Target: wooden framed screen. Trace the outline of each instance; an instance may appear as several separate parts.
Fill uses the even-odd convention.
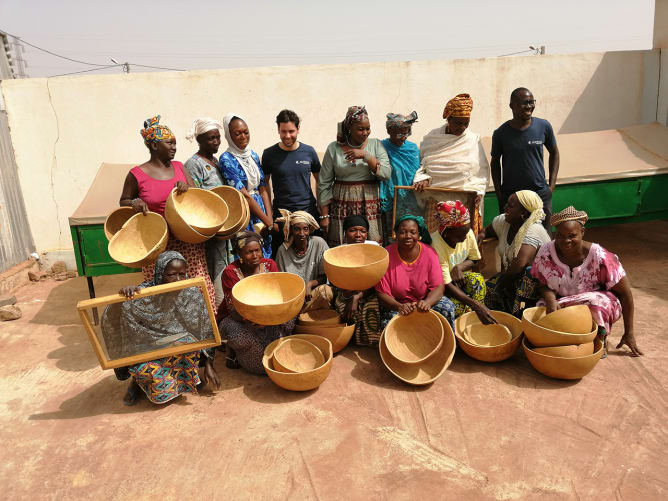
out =
[[[216,323],[214,310],[203,277],[189,279],[142,289],[131,299],[119,294],[79,301],[77,307],[82,322],[102,369],[111,369],[217,346],[221,344],[220,334]],[[94,325],[91,319],[91,311],[95,308],[105,308],[99,325]]]

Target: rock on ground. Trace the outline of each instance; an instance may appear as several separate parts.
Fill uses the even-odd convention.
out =
[[[16,320],[22,317],[22,313],[19,307],[12,305],[6,305],[0,307],[0,321],[5,321]]]

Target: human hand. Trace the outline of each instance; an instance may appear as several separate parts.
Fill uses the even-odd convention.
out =
[[[189,188],[187,184],[182,181],[177,181],[175,185],[176,190],[178,195],[186,192]]]
[[[279,233],[279,227],[278,223],[273,223],[272,227],[272,231]]]
[[[205,362],[204,371],[202,372],[201,379],[203,384],[206,385],[211,382],[216,388],[216,389],[220,389],[220,382],[219,377],[217,373],[214,368],[212,359],[207,357]]]
[[[125,286],[120,289],[119,294],[124,295],[126,298],[131,299],[134,295],[140,291],[140,288],[136,286]]]
[[[629,332],[625,332],[620,341],[616,347],[618,349],[625,345],[631,350],[631,356],[635,357],[644,355],[638,348],[632,331],[627,331]]]
[[[416,306],[417,310],[421,312],[425,312],[429,311],[430,307],[428,303],[424,300],[421,300],[417,302]]]
[[[408,315],[414,311],[416,303],[404,303],[399,306],[399,307],[398,311],[400,315]]]
[[[430,180],[426,179],[413,184],[414,190],[420,192],[422,191],[429,186],[429,181]]]
[[[450,273],[452,281],[455,285],[461,289],[465,286],[464,279],[464,272],[459,264],[454,266]]]
[[[344,154],[346,161],[354,163],[356,159],[364,159],[369,153],[365,150],[357,148],[350,148],[345,151]]]
[[[309,281],[306,283],[305,292],[305,301],[309,301],[311,299],[312,295],[312,286]]]
[[[483,245],[483,243],[486,237],[484,229],[478,233],[478,234],[476,238],[477,240],[477,245],[479,250],[481,250]]]
[[[319,224],[326,236],[327,234],[328,236],[328,232],[330,224],[331,219],[329,215],[325,216],[324,216],[319,220]]]
[[[149,210],[148,205],[142,200],[143,199],[137,198],[132,201],[132,205],[131,206],[133,210],[137,213],[141,213],[146,214]]]
[[[546,309],[546,315],[554,312],[560,309],[560,306],[557,301],[556,298],[548,298],[546,301],[545,311]]]
[[[472,308],[482,323],[486,325],[498,323],[496,319],[492,316],[491,311],[483,304],[478,301],[476,305]]]

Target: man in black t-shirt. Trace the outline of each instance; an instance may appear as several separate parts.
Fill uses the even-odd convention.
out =
[[[545,215],[544,226],[549,230],[549,221],[552,210],[552,194],[555,188],[559,169],[559,153],[554,133],[551,124],[546,120],[532,116],[536,102],[531,92],[525,88],[517,88],[511,94],[510,107],[513,113],[513,119],[506,122],[493,132],[490,167],[492,178],[501,214],[509,196],[518,191],[526,189],[536,192],[543,200]],[[546,180],[543,156],[543,146],[549,152],[549,185]]]
[[[261,162],[267,184],[271,181],[269,192],[271,197],[273,191],[273,220],[281,216],[279,209],[286,209],[292,212],[300,210],[307,211],[318,221],[320,216],[311,186],[311,173],[317,181],[321,165],[318,157],[313,147],[297,141],[299,130],[300,119],[294,111],[288,110],[283,110],[275,117],[281,142],[264,150]],[[275,223],[272,232],[272,258],[276,255],[277,250],[284,240],[282,223]]]

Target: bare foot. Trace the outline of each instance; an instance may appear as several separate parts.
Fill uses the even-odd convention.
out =
[[[138,393],[140,389],[138,385],[134,379],[131,380],[125,395],[123,398],[123,403],[127,406],[131,406],[135,405],[137,401]]]

